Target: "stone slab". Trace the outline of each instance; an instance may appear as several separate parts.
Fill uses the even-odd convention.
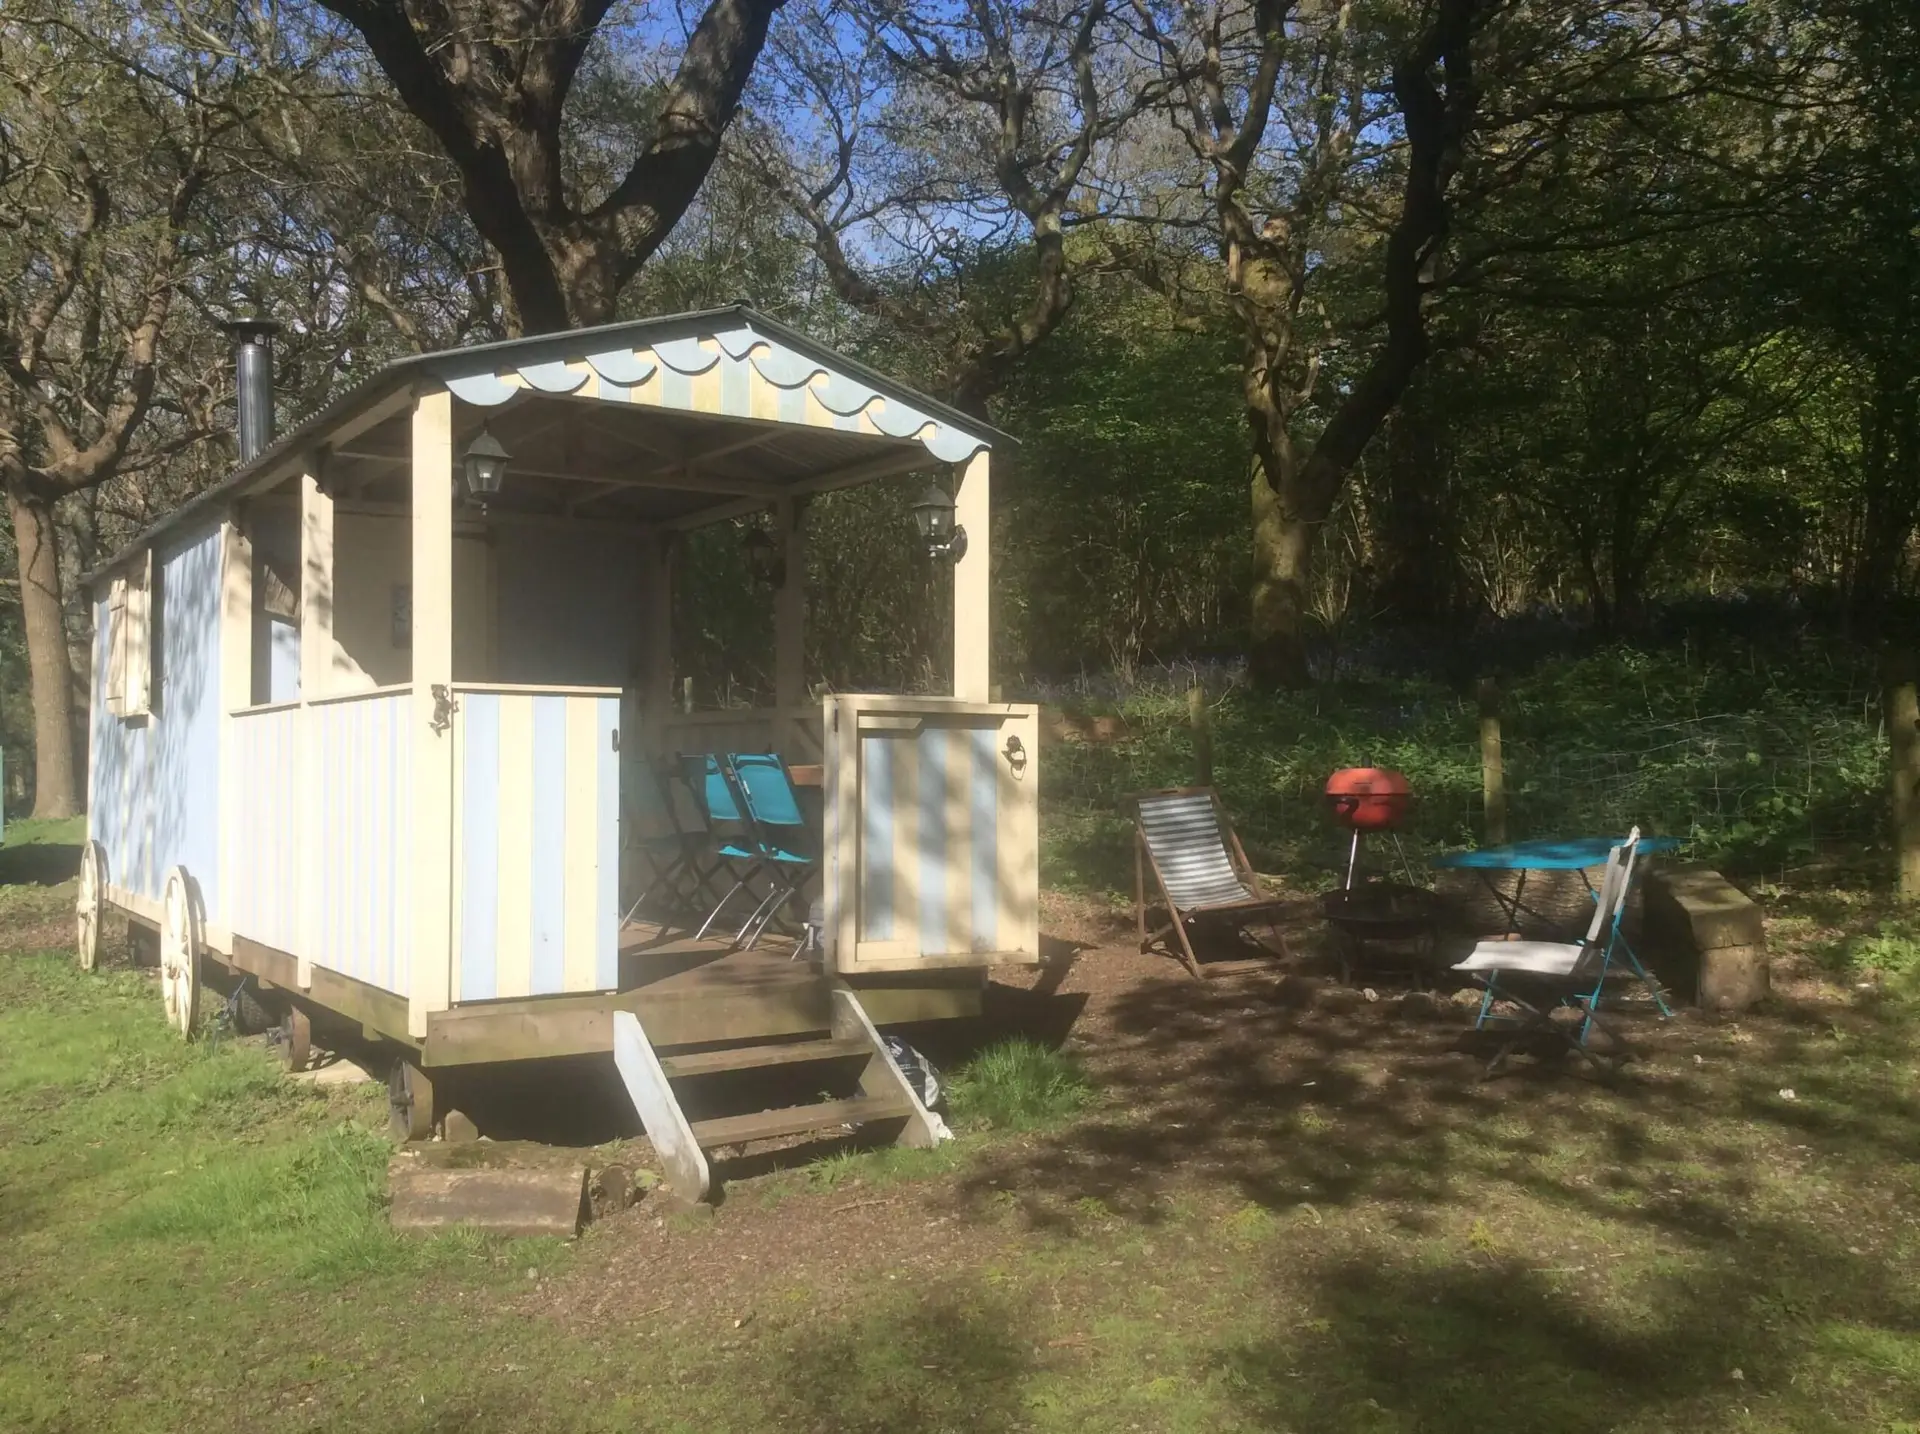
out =
[[[547,1167],[527,1165],[449,1167],[423,1161],[404,1149],[395,1155],[389,1165],[390,1221],[396,1232],[438,1233],[460,1225],[504,1236],[554,1236],[569,1240],[577,1235],[586,1213],[587,1167],[578,1161]]]

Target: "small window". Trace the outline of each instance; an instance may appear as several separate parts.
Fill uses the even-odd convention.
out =
[[[152,552],[144,552],[131,570],[112,578],[109,595],[109,668],[107,676],[107,699],[109,711],[126,719],[150,715],[153,689],[154,653],[152,617],[154,590]]]

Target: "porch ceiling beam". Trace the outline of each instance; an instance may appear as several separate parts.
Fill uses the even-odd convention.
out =
[[[516,474],[574,483],[591,484],[603,489],[648,488],[711,493],[722,496],[755,497],[769,501],[784,490],[778,485],[756,480],[725,477],[704,472],[695,467],[685,466],[632,474],[620,474],[602,471],[560,471],[528,466],[509,459],[508,482]]]
[[[725,477],[699,471],[697,464],[680,463],[669,467],[629,474],[592,470],[539,467],[510,457],[508,461],[508,481],[517,475],[593,486],[599,489],[649,488],[712,493],[721,496],[753,497],[768,502],[790,490],[781,485],[755,480]],[[408,461],[406,456],[367,450],[336,450],[336,457],[404,466]]]
[[[575,531],[589,525],[597,531],[643,536],[658,532],[655,526],[637,522],[586,518],[576,519],[557,514],[524,513],[496,509],[484,515],[475,512],[456,514],[455,527],[463,533],[479,533],[492,526],[548,531]],[[335,505],[338,514],[405,518],[412,515],[408,504],[360,500],[342,500]]]
[[[701,471],[702,466],[715,460],[765,445],[783,435],[778,428],[767,428],[686,454],[679,461],[627,479],[600,477],[583,480],[592,484],[597,491],[568,503],[568,511],[577,512],[612,495],[624,487],[640,486],[683,491],[714,492],[773,500],[786,491],[783,486],[755,480],[716,478]]]
[[[933,466],[937,462],[919,443],[853,464],[777,486],[778,497],[811,496],[886,478],[899,476]],[[686,531],[760,511],[768,505],[764,500],[741,499],[669,520],[664,526],[673,530]]]
[[[287,453],[282,459],[247,483],[235,496],[241,498],[264,492],[303,472],[312,448],[325,444],[337,455],[345,453],[348,442],[397,414],[410,411],[415,397],[412,388],[402,388],[378,403],[344,421],[336,428],[314,436],[314,441],[306,450]]]

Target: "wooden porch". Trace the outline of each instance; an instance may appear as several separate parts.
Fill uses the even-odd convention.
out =
[[[654,1046],[669,1049],[820,1034],[831,1029],[833,977],[817,960],[791,959],[791,942],[773,941],[750,950],[732,950],[725,938],[694,939],[688,932],[637,922],[622,928],[619,951],[620,989],[605,993],[463,1004],[430,1015],[422,1061],[431,1067],[611,1052],[614,1012],[634,1012]],[[986,972],[977,968],[848,981],[878,1025],[978,1016]]]

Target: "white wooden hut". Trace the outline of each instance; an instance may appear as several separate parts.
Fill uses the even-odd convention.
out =
[[[190,1033],[203,979],[244,978],[284,1010],[296,1056],[313,1017],[347,1020],[394,1048],[396,1121],[415,1136],[429,1128],[467,1065],[614,1050],[655,1142],[675,1155],[681,1185],[706,1189],[702,1147],[856,1121],[926,1139],[932,1126],[877,1049],[872,1024],[973,1014],[990,966],[1037,961],[1036,710],[989,700],[990,429],[741,306],[422,355],[393,363],[277,440],[270,439],[270,332],[241,331],[242,463],[229,479],[170,514],[90,577],[95,620],[87,843],[79,903],[81,960],[91,965],[108,910],[159,933],[168,1014]],[[778,751],[823,790],[817,947],[789,960],[790,942],[738,949],[622,918],[650,873],[632,838],[649,762],[704,751]],[[952,475],[953,652],[950,696],[811,695],[803,658],[806,500],[860,483],[929,483],[929,472]],[[674,705],[670,602],[678,534],[770,509],[785,561],[775,590],[777,699],[772,708],[686,713]],[[692,1122],[684,1114],[686,1083],[713,1071],[872,1057],[853,1102]]]

